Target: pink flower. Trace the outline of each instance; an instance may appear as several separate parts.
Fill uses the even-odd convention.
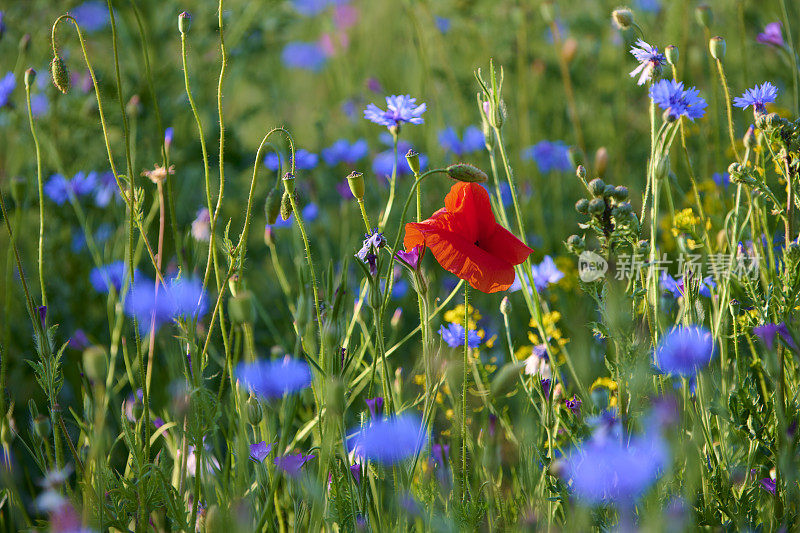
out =
[[[758,34],[756,39],[758,43],[779,47],[784,47],[784,42],[782,34],[782,27],[781,22],[772,22],[765,26],[764,32]]]
[[[345,4],[335,6],[333,14],[333,19],[334,23],[338,29],[345,30],[353,26],[357,23],[359,16],[358,10],[353,6]]]

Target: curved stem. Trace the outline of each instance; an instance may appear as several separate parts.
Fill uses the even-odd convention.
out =
[[[30,130],[34,141],[36,155],[37,175],[37,180],[39,204],[39,230],[38,253],[38,270],[42,302],[42,306],[47,306],[47,301],[44,277],[43,261],[44,235],[44,224],[45,218],[42,167],[42,163],[39,140],[35,128],[31,105],[31,97],[30,86],[26,75],[26,81],[25,86],[27,107]]]

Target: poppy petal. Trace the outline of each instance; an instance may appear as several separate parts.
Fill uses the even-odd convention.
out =
[[[433,224],[424,223],[410,223],[406,225],[406,238],[404,244],[407,248],[411,245],[417,243],[423,244],[429,248],[441,266],[458,277],[469,282],[472,287],[482,292],[490,293],[508,290],[515,278],[513,266],[509,263],[487,252],[458,234]]]
[[[508,262],[513,265],[518,265],[525,261],[533,251],[512,233],[499,224],[493,223],[493,230],[489,236],[480,240],[478,244],[485,251],[492,255]]]

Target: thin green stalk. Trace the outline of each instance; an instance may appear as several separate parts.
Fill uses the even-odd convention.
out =
[[[731,96],[724,70],[721,60],[717,57],[716,62],[717,69],[723,89],[725,100],[729,135],[732,149],[735,155],[737,161],[741,163],[741,158],[736,146],[732,112]]]
[[[38,194],[39,204],[39,229],[38,252],[38,272],[40,284],[42,306],[47,306],[47,301],[44,277],[44,232],[45,216],[43,187],[42,164],[40,146],[34,123],[31,105],[31,94],[30,87],[32,80],[32,75],[28,74],[35,72],[31,69],[25,74],[25,87],[27,107],[30,131],[34,141],[36,157]]]
[[[462,501],[465,501],[468,493],[467,468],[467,403],[466,399],[468,378],[469,374],[469,321],[470,317],[469,308],[469,284],[465,283],[464,288],[464,322],[463,326],[464,330],[463,359],[463,376],[461,400],[461,461]]]

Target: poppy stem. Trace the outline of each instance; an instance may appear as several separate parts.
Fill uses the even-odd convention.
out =
[[[466,400],[469,364],[469,321],[470,317],[469,308],[469,284],[465,282],[464,289],[464,348],[462,393],[461,398],[462,402],[461,409],[461,456],[462,478],[462,501],[465,501],[467,494],[467,464],[466,449],[467,437],[466,422],[467,404]]]

